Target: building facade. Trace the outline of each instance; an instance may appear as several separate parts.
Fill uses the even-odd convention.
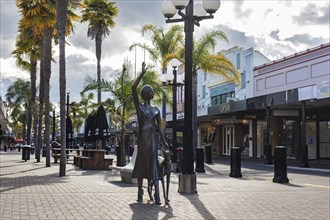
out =
[[[249,133],[249,121],[235,116],[236,115],[224,115],[223,112],[229,111],[228,107],[232,107],[230,112],[239,110],[246,107],[246,99],[253,97],[253,67],[269,62],[268,58],[258,51],[252,48],[246,49],[239,47],[230,48],[232,49],[220,51],[220,53],[230,60],[241,74],[241,84],[229,83],[222,77],[216,75],[201,73],[198,74],[198,99],[197,103],[199,127],[199,146],[203,146],[212,143],[212,153],[216,156],[230,155],[230,149],[235,146],[243,146],[243,144],[248,145],[249,140],[247,137]]]
[[[308,160],[315,159],[330,159],[330,101],[329,93],[330,89],[329,85],[330,79],[330,44],[326,44],[265,64],[258,66],[254,68],[252,81],[253,87],[252,96],[247,96],[246,99],[238,99],[231,102],[222,103],[217,106],[212,106],[208,108],[208,115],[215,118],[219,125],[226,123],[232,123],[232,126],[226,125],[218,131],[223,140],[219,140],[219,144],[223,143],[222,149],[224,153],[230,153],[230,148],[226,146],[227,141],[233,146],[242,147],[245,156],[252,158],[262,158],[267,156],[272,157],[275,146],[286,146],[288,157],[296,160],[300,160],[302,166],[308,166]],[[247,127],[242,126],[236,121],[241,121],[243,125],[246,123]]]

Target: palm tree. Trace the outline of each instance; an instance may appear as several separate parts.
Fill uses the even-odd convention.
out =
[[[30,75],[31,87],[31,98],[30,102],[31,104],[31,108],[29,108],[30,112],[28,112],[27,133],[27,139],[26,141],[28,145],[30,145],[31,139],[31,134],[32,120],[34,126],[33,130],[35,135],[37,132],[37,122],[36,99],[36,84],[37,66],[37,62],[40,58],[39,49],[39,43],[40,39],[38,39],[34,36],[33,31],[31,27],[25,27],[20,20],[19,25],[19,34],[16,40],[16,49],[12,53],[16,59],[16,65],[23,70],[29,71]],[[40,153],[39,158],[40,160]]]
[[[30,106],[31,108],[30,101],[31,101],[30,96],[31,85],[29,81],[25,81],[22,79],[18,79],[15,81],[8,87],[6,95],[6,99],[8,103],[8,106],[11,112],[11,116],[15,125],[19,122],[23,124],[23,140],[26,141],[25,137],[26,135],[26,128],[28,116],[29,113],[31,113]]]
[[[65,94],[66,92],[66,78],[65,45],[65,40],[67,20],[67,14],[68,0],[56,0],[56,9],[57,33],[59,40],[59,83],[60,89],[59,87],[60,93],[60,117],[61,137],[66,137],[66,112],[65,108],[66,98]],[[67,145],[66,138],[61,138],[61,150],[60,167],[59,176],[65,176],[66,170],[66,159],[65,150]]]
[[[179,25],[173,25],[167,32],[162,28],[158,28],[155,26],[150,24],[142,26],[142,37],[149,33],[152,34],[151,38],[153,47],[149,47],[148,45],[139,43],[135,43],[128,48],[131,50],[135,47],[140,47],[148,51],[152,60],[156,63],[160,64],[162,70],[162,74],[166,74],[168,65],[170,61],[174,58],[179,58],[178,52],[182,47],[183,33],[182,35],[183,30],[183,26]]]
[[[86,7],[82,10],[82,17],[81,22],[89,22],[87,36],[91,38],[92,40],[95,39],[96,54],[97,62],[97,80],[99,84],[101,81],[101,63],[100,65],[101,57],[102,41],[104,37],[108,36],[110,33],[110,28],[113,28],[115,25],[114,19],[118,14],[118,9],[115,5],[115,2],[109,2],[106,0],[85,0],[84,3]],[[98,104],[102,103],[101,102],[101,89],[99,85],[97,91]]]
[[[183,43],[183,26],[179,25],[173,25],[167,32],[162,28],[158,28],[153,25],[149,24],[142,27],[142,35],[144,36],[151,33],[151,40],[154,47],[150,47],[145,44],[135,43],[128,48],[131,50],[136,47],[140,47],[148,51],[152,60],[156,63],[160,64],[161,68],[162,74],[167,74],[167,67],[170,61],[174,58],[179,58],[179,52],[182,47]],[[162,106],[165,107],[168,102],[168,97],[171,92],[171,90],[167,87],[163,89]],[[163,118],[165,121],[165,116],[166,112],[163,112]],[[163,111],[167,111],[164,108]]]
[[[39,112],[39,124],[42,124],[42,116],[45,115],[45,137],[49,137],[50,132],[49,123],[49,113],[50,109],[49,94],[51,71],[52,49],[52,39],[56,34],[55,30],[56,22],[56,4],[55,0],[36,0],[30,1],[16,0],[16,4],[19,9],[21,16],[22,25],[32,28],[35,36],[41,37],[42,40],[40,44],[40,55],[41,59],[40,66],[40,92],[39,97],[40,101]],[[49,146],[50,142],[49,138],[45,138],[46,148],[46,166],[49,167],[50,165],[50,150]],[[68,34],[72,29],[72,22],[75,19],[76,15],[70,11],[68,13],[69,17],[66,27],[70,26],[71,28],[67,28],[66,31]],[[41,137],[41,126],[39,126],[38,133],[38,145],[40,148],[42,142]],[[77,4],[77,0],[72,0],[73,4]],[[45,104],[45,112],[43,108]]]
[[[133,74],[132,67],[131,63],[125,60],[121,71],[113,82],[109,82],[104,80],[101,81],[100,85],[102,92],[110,92],[112,99],[114,102],[113,110],[111,112],[112,116],[120,118],[121,128],[121,157],[120,161],[122,166],[126,165],[126,157],[125,140],[126,126],[127,122],[131,121],[133,116],[135,115],[135,109],[134,104],[132,98],[132,91],[131,86],[133,82]],[[155,93],[155,100],[160,99],[162,93],[162,89],[158,80],[154,80],[158,78],[156,72],[149,67],[149,71],[145,75],[140,84],[140,86],[147,84],[151,85],[154,89]],[[98,89],[98,81],[87,75],[86,80],[86,84],[83,91],[84,92]]]

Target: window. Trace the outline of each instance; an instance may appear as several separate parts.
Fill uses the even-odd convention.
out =
[[[247,88],[246,87],[246,71],[244,70],[242,74],[241,72],[241,89]]]
[[[202,98],[205,99],[206,97],[206,85],[203,85],[202,90]]]
[[[226,93],[216,96],[215,96],[211,98],[211,106],[221,105],[222,104],[227,102],[227,97],[235,97],[235,93],[233,90],[232,92]]]
[[[236,68],[239,69],[240,69],[240,53],[237,53],[236,56]]]

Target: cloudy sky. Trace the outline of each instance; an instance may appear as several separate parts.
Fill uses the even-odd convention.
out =
[[[201,21],[201,27],[196,27],[194,34],[195,39],[207,32],[215,29],[223,31],[229,39],[229,43],[219,42],[216,50],[227,49],[236,46],[247,48],[252,47],[261,52],[271,60],[278,59],[319,45],[330,41],[329,24],[329,0],[315,0],[311,1],[295,0],[222,0],[220,9],[215,15],[215,19]],[[119,16],[115,19],[116,25],[109,36],[104,40],[102,50],[102,77],[110,81],[114,71],[120,69],[125,58],[129,59],[135,67],[135,56],[138,72],[144,57],[144,52],[140,49],[131,52],[127,49],[133,42],[149,42],[149,37],[141,37],[141,27],[146,24],[151,24],[168,29],[171,24],[166,24],[160,8],[163,0],[121,0],[116,2],[119,9]],[[67,63],[67,86],[71,91],[71,96],[79,101],[79,93],[83,87],[86,74],[96,76],[96,63],[94,43],[91,39],[87,38],[87,24],[77,24],[73,35],[66,39],[71,45],[66,47]],[[15,5],[15,0],[0,0],[0,7],[0,80],[1,84],[0,88],[1,96],[5,96],[7,86],[18,77],[28,79],[29,74],[18,69],[15,65],[15,61],[10,54],[14,49],[17,32],[17,23],[20,16]],[[51,102],[59,102],[58,75],[58,63],[53,63],[51,81]],[[58,60],[58,48],[55,47],[55,59]],[[106,98],[108,94],[104,94],[102,98]]]

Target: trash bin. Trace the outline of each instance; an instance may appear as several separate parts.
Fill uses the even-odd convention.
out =
[[[209,164],[212,164],[212,149],[211,145],[206,145],[205,148],[205,162]]]
[[[31,154],[34,154],[35,148],[36,147],[31,147]]]
[[[183,149],[182,147],[178,147],[177,149],[176,147],[177,157],[177,165],[176,172],[180,172],[182,171],[182,167],[183,153]]]
[[[204,165],[204,148],[197,148],[195,149],[196,151],[196,165],[195,172],[205,172]]]
[[[4,152],[8,151],[7,150],[7,146],[4,146]]]
[[[31,146],[29,145],[23,145],[22,148],[22,160],[26,160],[24,161],[30,160],[30,158]]]
[[[44,145],[42,148],[42,157],[46,157],[46,147]]]

